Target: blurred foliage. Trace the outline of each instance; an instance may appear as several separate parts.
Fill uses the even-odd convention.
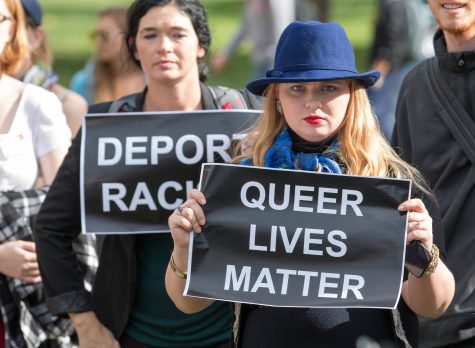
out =
[[[89,34],[93,30],[98,12],[105,8],[113,6],[127,6],[132,2],[129,0],[41,0],[45,15],[44,22],[48,39],[53,50],[55,59],[54,68],[59,75],[61,83],[68,85],[72,74],[83,67],[86,61],[93,55],[94,47]],[[374,11],[376,0],[332,0],[331,6],[330,20],[339,22],[344,26],[355,49],[357,67],[361,71],[367,69],[369,50],[372,38]],[[210,53],[216,52],[227,42],[239,25],[242,11],[242,0],[202,0],[208,12],[209,21],[213,39]],[[249,56],[250,48],[249,44],[245,42],[223,71],[218,73],[211,73],[209,81],[214,84],[221,84],[236,87],[244,86],[250,75],[250,69]]]

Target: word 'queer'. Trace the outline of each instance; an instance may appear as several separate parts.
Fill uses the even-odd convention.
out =
[[[270,183],[267,191],[263,184],[255,181],[251,181],[246,183],[242,186],[240,195],[242,203],[249,208],[256,208],[264,211],[266,208],[265,203],[267,202],[269,208],[276,210],[284,210],[290,207],[291,195],[293,196],[293,211],[306,212],[314,212],[314,205],[316,200],[316,212],[322,214],[334,214],[347,215],[348,208],[351,208],[356,216],[364,216],[358,206],[363,200],[363,195],[360,191],[348,189],[341,190],[334,188],[284,184],[283,191],[277,196],[282,197],[280,202],[276,202],[276,184]],[[340,202],[338,207],[337,201]]]

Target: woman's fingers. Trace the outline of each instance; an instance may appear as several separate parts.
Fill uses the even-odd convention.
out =
[[[398,207],[398,210],[403,211],[407,211],[408,215],[407,244],[414,240],[418,240],[425,244],[429,249],[432,247],[432,241],[433,237],[432,232],[432,219],[429,214],[424,204],[421,200],[416,198],[417,199],[411,199],[404,202]]]
[[[410,212],[408,218],[408,230],[411,231],[426,231],[432,234],[432,218],[426,213],[420,213]]]
[[[430,216],[426,213],[425,213],[412,212],[408,213],[408,221],[409,223],[416,222],[421,222],[419,223],[426,222],[432,222],[432,220]]]
[[[171,229],[176,228],[181,229],[185,231],[190,232],[192,231],[192,224],[183,214],[183,210],[184,212],[185,208],[183,208],[179,210],[178,209],[174,211],[174,212],[169,218],[169,224]]]
[[[419,240],[429,248],[433,247],[432,246],[432,234],[427,233],[427,231],[421,230],[413,230],[415,231],[408,232],[407,237],[406,243],[408,244],[414,240]]]
[[[430,249],[432,246],[432,241],[433,237],[432,232],[432,221],[431,217],[427,214],[421,213],[409,213],[408,227],[407,244],[414,240],[419,240],[423,243]]]
[[[417,230],[424,229],[424,223],[423,221],[421,222],[412,222],[408,223],[408,232],[416,231]]]
[[[190,238],[190,232],[201,232],[201,226],[205,224],[206,221],[204,213],[201,205],[207,203],[204,196],[199,190],[192,190],[190,193],[190,198],[176,209],[170,216],[168,220],[169,225],[175,245],[175,248],[183,248],[187,249]]]
[[[189,232],[193,231],[197,232],[201,232],[201,228],[197,220],[197,218],[194,211],[191,207],[183,207],[183,209],[181,212],[181,217],[187,220],[187,224],[186,224],[188,233]]]
[[[169,221],[170,227],[173,228],[173,227],[180,228],[188,232],[194,231],[197,232],[201,232],[201,225],[204,225],[206,221],[204,213],[200,203],[200,201],[205,201],[204,197],[200,191],[194,190],[194,191],[198,192],[194,195],[196,199],[191,198],[189,199],[174,211],[174,213],[170,216]]]
[[[189,198],[194,200],[198,202],[201,206],[202,205],[206,204],[206,200],[204,194],[200,191],[196,189],[194,189],[190,191]]]
[[[205,221],[205,218],[203,210],[200,204],[194,199],[190,199],[180,206],[183,208],[178,213],[183,217],[187,219],[191,225],[191,230],[197,232],[201,232],[201,225],[204,225]]]
[[[399,205],[398,210],[403,211],[412,211],[422,213],[427,213],[427,209],[426,209],[424,204],[421,199],[415,198],[414,199],[410,199],[406,201]]]

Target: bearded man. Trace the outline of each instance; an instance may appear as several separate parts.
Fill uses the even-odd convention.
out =
[[[420,319],[420,347],[475,347],[475,232],[475,125],[475,0],[428,0],[429,5],[439,27],[434,37],[435,57],[422,62],[407,75],[400,90],[396,114],[396,121],[392,142],[403,158],[421,171],[437,198],[443,220],[448,266],[453,273],[456,281],[456,292],[452,304],[443,316],[435,320]],[[434,83],[434,77],[439,78],[440,83]],[[459,123],[463,118],[465,123],[461,128]]]

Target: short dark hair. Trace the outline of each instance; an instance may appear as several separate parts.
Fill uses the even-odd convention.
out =
[[[196,34],[198,38],[200,47],[204,49],[207,55],[211,42],[211,38],[206,11],[199,0],[135,0],[129,8],[127,14],[127,28],[125,37],[125,41],[129,54],[131,60],[140,67],[140,61],[135,58],[136,46],[135,40],[138,30],[139,23],[141,19],[151,8],[159,6],[175,5],[181,11],[187,15],[190,19]],[[203,58],[198,59],[199,77],[200,81],[204,82],[207,78],[209,70]]]

